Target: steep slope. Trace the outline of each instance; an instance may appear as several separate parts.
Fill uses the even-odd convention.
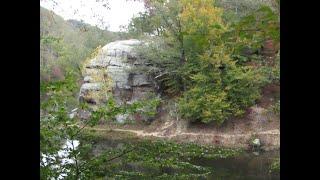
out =
[[[104,45],[111,41],[113,41],[121,38],[120,34],[103,30],[76,20],[69,20],[67,21],[53,12],[41,7],[40,8],[40,35],[41,39],[40,44],[40,58],[41,80],[44,81],[50,81],[56,79],[63,79],[68,67],[73,70],[77,70],[82,61],[86,59],[93,49],[100,45]]]
[[[135,134],[139,137],[146,138],[158,138],[167,139],[184,142],[189,142],[227,147],[250,148],[252,140],[258,138],[262,145],[262,149],[267,150],[280,149],[280,116],[271,110],[272,106],[279,98],[280,86],[276,84],[271,84],[262,90],[262,98],[253,106],[247,109],[246,113],[243,117],[231,118],[221,126],[217,126],[214,122],[210,124],[192,123],[186,121],[178,115],[178,107],[174,99],[166,99],[162,97],[163,104],[157,110],[157,115],[149,125],[142,123],[137,116],[130,117],[125,114],[121,114],[115,118],[119,122],[123,123],[133,120],[133,124],[128,123],[127,125],[119,124],[109,124],[97,126],[90,129],[100,131],[111,130],[117,132],[127,132]],[[142,41],[132,39],[124,41],[117,41],[109,43],[100,50],[97,56],[87,61],[84,65],[83,73],[84,77],[84,83],[80,89],[80,100],[86,102],[96,108],[109,101],[109,97],[114,97],[118,105],[128,104],[132,104],[132,102],[141,100],[154,90],[152,78],[139,73],[133,67],[140,67],[146,65],[135,53],[133,47],[144,43]]]
[[[59,37],[63,39],[65,43],[71,44],[76,46],[80,46],[82,45],[88,47],[95,48],[97,44],[102,45],[106,44],[108,42],[113,41],[121,37],[116,33],[105,30],[103,30],[80,21],[74,20],[65,20],[60,16],[51,11],[44,8],[40,6],[40,36],[48,36]],[[95,41],[95,44],[91,44],[85,43],[89,40]]]

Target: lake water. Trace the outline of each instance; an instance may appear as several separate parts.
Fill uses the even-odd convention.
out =
[[[67,140],[62,147],[61,150],[58,151],[57,154],[53,155],[49,155],[43,154],[41,155],[43,156],[42,161],[45,166],[51,161],[55,161],[57,156],[61,161],[61,165],[73,164],[74,163],[74,159],[70,158],[69,157],[71,150],[71,149],[74,145],[74,147],[76,150],[80,143],[78,140]],[[65,173],[61,173],[57,179],[63,179],[67,176],[66,175]],[[53,169],[58,169],[60,168],[59,165],[54,165],[50,167]],[[64,170],[67,172],[68,172],[68,170]],[[73,143],[73,146],[72,145]]]
[[[209,167],[212,173],[208,179],[220,180],[234,180],[275,180],[280,179],[280,173],[269,173],[270,166],[274,160],[280,156],[280,151],[271,151],[269,152],[261,152],[258,154],[251,152],[244,152],[239,155],[235,157],[228,158],[222,159],[213,159],[197,158],[191,161],[192,164],[204,167]],[[93,154],[99,154],[107,149],[117,149],[121,147],[128,142],[124,141],[112,141],[104,140],[96,144],[93,150]],[[58,152],[58,156],[63,159],[62,163],[68,164],[72,164],[74,161],[68,158],[69,152],[65,150],[71,147],[71,141],[67,141],[64,145],[62,150]],[[79,144],[79,141],[75,140],[74,144],[76,148]],[[65,174],[61,174],[58,179],[64,179]],[[46,161],[44,157],[43,161]]]
[[[280,157],[280,150],[275,150],[277,151],[272,151],[255,153],[251,151],[244,152],[239,155],[235,157],[222,159],[212,159],[198,158],[191,161],[193,165],[198,165],[204,167],[208,167],[213,170],[209,179],[218,180],[265,180],[276,180],[280,179],[280,173],[271,173],[269,172],[271,164],[275,159]],[[95,146],[94,151],[95,154],[99,154],[104,150],[110,148],[118,148],[129,142],[121,141],[106,141],[100,142]],[[129,143],[133,143],[132,141]]]
[[[247,152],[243,153],[239,156],[231,158],[211,160],[209,159],[198,159],[194,161],[195,164],[207,167],[210,167],[214,170],[210,179],[222,179],[257,180],[277,180],[281,178],[279,173],[269,173],[270,166],[274,159],[280,155],[279,151],[271,151],[269,152],[263,152],[258,154],[260,155],[256,155],[251,152]]]

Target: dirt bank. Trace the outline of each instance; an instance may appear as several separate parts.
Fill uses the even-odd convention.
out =
[[[132,124],[122,125],[110,124],[102,125],[92,128],[92,129],[100,131],[111,130],[117,132],[129,132],[134,134],[138,137],[145,138],[155,138],[166,139],[181,142],[191,142],[201,144],[214,145],[223,147],[240,148],[249,148],[250,141],[255,138],[259,138],[262,144],[262,149],[267,151],[281,148],[280,147],[280,122],[279,117],[268,112],[268,109],[256,106],[249,109],[247,115],[241,119],[232,119],[222,126],[218,127],[213,124],[204,125],[202,124],[192,124],[185,121],[174,118],[168,114],[163,116],[158,120],[149,125],[139,124]]]
[[[275,101],[275,94],[279,94],[277,86],[271,86],[264,89],[263,97],[258,104],[248,109],[244,116],[241,118],[230,119],[221,126],[214,124],[189,123],[186,121],[180,119],[176,114],[176,104],[168,103],[164,106],[157,119],[152,123],[148,125],[137,122],[133,124],[127,124],[123,125],[115,124],[105,124],[92,128],[99,131],[112,130],[118,132],[129,132],[134,134],[138,137],[145,138],[155,138],[166,139],[181,142],[191,142],[201,144],[206,144],[225,147],[245,148],[249,148],[250,141],[255,138],[259,138],[262,145],[262,149],[267,150],[280,149],[280,115],[276,114],[270,111],[270,107]]]
[[[267,131],[244,133],[240,134],[236,134],[214,133],[216,132],[208,133],[192,133],[182,132],[178,134],[172,134],[166,135],[159,132],[155,132],[149,133],[142,130],[138,130],[122,129],[116,128],[111,131],[120,132],[129,132],[134,134],[138,137],[145,138],[155,138],[171,140],[179,142],[194,143],[206,145],[213,145],[221,147],[240,148],[245,148],[245,149],[249,148],[249,142],[254,138],[259,138],[262,143],[262,149],[267,151],[271,150],[280,149],[280,131],[276,129]],[[106,131],[111,130],[106,128],[89,128],[99,131]]]

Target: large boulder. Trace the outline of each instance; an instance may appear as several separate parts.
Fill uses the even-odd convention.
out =
[[[144,99],[149,93],[155,93],[154,83],[153,83],[152,79],[142,72],[137,72],[137,69],[142,69],[148,65],[141,59],[139,58],[134,48],[143,44],[143,42],[135,39],[128,40],[124,40],[112,42],[104,46],[95,57],[84,64],[83,77],[84,75],[84,83],[81,87],[79,97],[81,101],[84,101],[95,106],[99,106],[103,103],[107,102],[109,97],[113,96],[118,105],[130,103]],[[117,119],[121,122],[123,122],[126,115],[119,115]]]

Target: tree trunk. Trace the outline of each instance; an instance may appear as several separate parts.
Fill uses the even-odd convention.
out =
[[[186,60],[185,56],[184,41],[184,37],[182,33],[182,30],[181,23],[182,22],[178,21],[178,38],[180,45],[180,67],[183,67],[184,63],[185,65]],[[183,80],[181,75],[179,79],[181,86],[181,90],[184,91],[186,90],[186,86],[184,81]]]
[[[184,65],[186,61],[185,56],[185,52],[183,44],[183,36],[180,41],[181,46],[180,53],[180,67],[184,67],[182,66]],[[183,80],[181,75],[180,80],[181,86],[181,90],[184,91],[186,90],[186,86],[184,81]]]

